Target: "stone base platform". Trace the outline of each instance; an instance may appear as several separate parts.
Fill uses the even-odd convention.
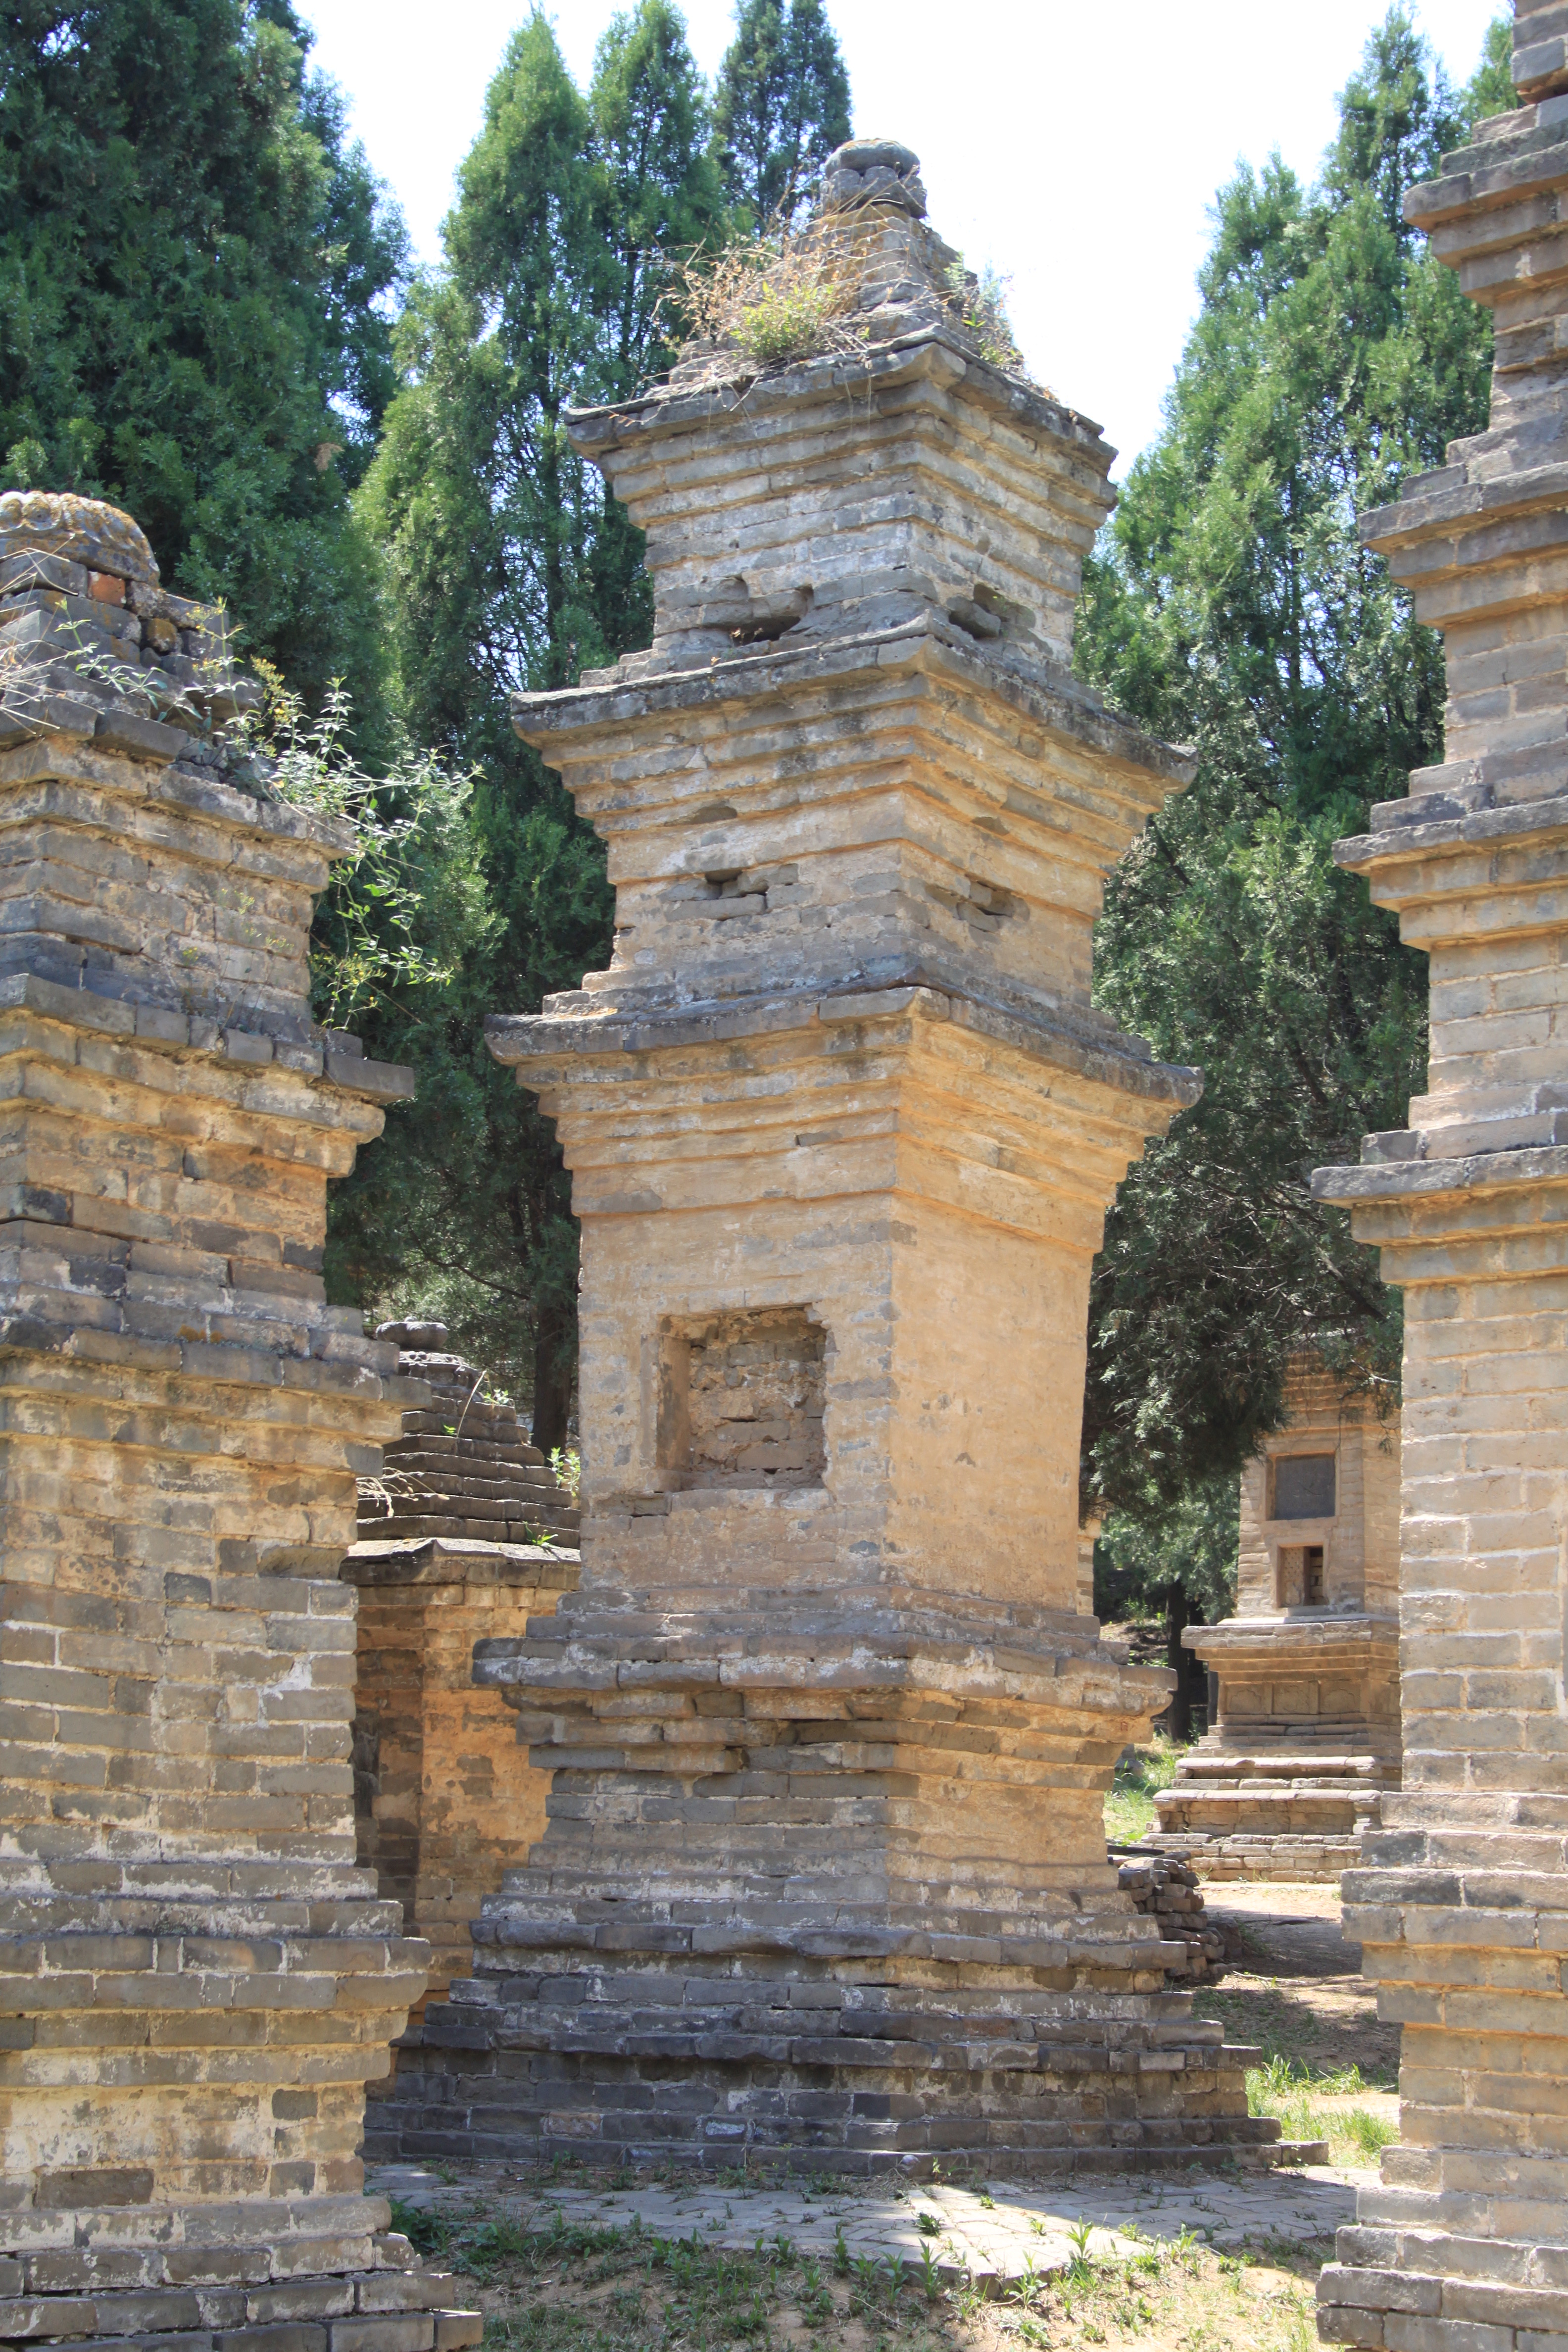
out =
[[[1177,2162],[1267,2164],[1277,2159],[1278,2124],[1247,2116],[1243,2071],[1259,2053],[1223,2045],[1223,2030],[1191,2019],[1187,1994],[1093,1992],[1096,1958],[1106,1969],[1127,1955],[1063,1952],[1059,1983],[924,1985],[799,1971],[768,1976],[639,1971],[568,1978],[555,1969],[455,1985],[450,2001],[426,2010],[421,2047],[403,2053],[392,2095],[366,2112],[371,2155],[586,2160],[610,2165],[672,2159],[712,2169],[744,2161],[862,2178],[892,2172],[920,2177],[956,2162],[1026,2176],[1083,2171],[1130,2171]],[[995,1969],[950,1971],[994,1978]]]
[[[1156,1851],[1185,1856],[1200,1876],[1313,1881],[1331,1878],[1359,1864],[1363,1833],[1379,1826],[1383,1795],[1398,1785],[1399,1761],[1376,1748],[1356,1752],[1324,1753],[1333,1730],[1303,1739],[1297,1726],[1291,1737],[1259,1740],[1254,1732],[1245,1750],[1223,1725],[1183,1758],[1173,1784],[1154,1798],[1159,1829],[1143,1842]]]
[[[685,1613],[646,1597],[570,1594],[521,1642],[480,1644],[474,1675],[511,1700],[536,1767],[554,1770],[545,1835],[474,1921],[474,1972],[426,2011],[422,2035],[366,2124],[374,2157],[759,2163],[865,2176],[964,2162],[1015,2173],[1121,2169],[1182,2159],[1268,2163],[1278,2123],[1248,2116],[1244,2073],[1256,2053],[1225,2046],[1222,2025],[1193,2017],[1190,1983],[1207,1965],[1186,1913],[1176,1934],[1108,1865],[1101,1807],[1117,1753],[1150,1713],[1151,1682],[1077,1616],[1016,1604],[988,1618],[839,1594]]]

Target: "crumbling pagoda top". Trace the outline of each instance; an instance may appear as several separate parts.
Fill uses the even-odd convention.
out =
[[[760,367],[739,348],[705,346],[641,399],[572,417],[573,435],[646,532],[656,601],[653,644],[565,694],[519,697],[516,716],[608,843],[618,910],[615,961],[577,996],[550,999],[546,1017],[654,1010],[768,989],[930,984],[1052,1027],[1060,1050],[1113,1055],[1121,1083],[1169,1105],[1193,1098],[1190,1076],[1159,1071],[1089,1005],[1089,934],[1105,875],[1163,799],[1192,774],[1182,757],[1115,717],[1070,672],[1073,612],[1084,556],[1115,500],[1107,476],[1115,454],[1089,420],[984,355],[952,278],[959,258],[926,224],[913,156],[892,142],[854,142],[831,162],[813,237],[833,346],[791,364]],[[794,735],[782,765],[766,738],[788,700]],[[540,1033],[497,1026],[503,1053]],[[854,729],[835,722],[852,700]]]

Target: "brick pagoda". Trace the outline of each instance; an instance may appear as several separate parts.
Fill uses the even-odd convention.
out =
[[[475,1976],[426,2012],[421,2080],[399,2066],[405,2151],[773,2159],[864,2171],[964,2155],[1024,2169],[1260,2155],[1278,2126],[1247,2116],[1242,2062],[1166,1977],[1187,1961],[1108,1867],[1101,1807],[1116,1757],[1163,1702],[1167,1675],[1131,1668],[1079,1609],[1079,1455],[1089,1276],[1107,1203],[1128,1164],[1198,1089],[1091,1009],[1090,933],[1107,872],[1189,767],[1109,711],[1068,667],[1081,560],[1112,500],[1099,429],[980,349],[906,149],[861,142],[831,160],[815,235],[836,304],[828,349],[759,371],[733,343],[699,352],[643,399],[574,418],[573,434],[646,531],[658,605],[652,646],[567,693],[520,698],[516,718],[607,841],[618,924],[613,965],[531,1019],[498,1019],[492,1044],[559,1124],[582,1225],[583,1586],[521,1641],[481,1647],[476,1672],[520,1709],[519,1735],[553,1777],[545,1835],[475,1923]]]
[[[1286,1425],[1266,1438],[1240,1475],[1237,1610],[1216,1624],[1187,1626],[1182,1641],[1203,1659],[1218,1696],[1205,1738],[1181,1754],[1173,1784],[1155,1796],[1159,1847],[1188,1856],[1204,1877],[1302,1881],[1334,1879],[1358,1861],[1363,1829],[1377,1822],[1383,1794],[1400,1784],[1400,1742],[1397,1672],[1400,1454],[1398,1421],[1384,1421],[1365,1394],[1349,1396],[1314,1352],[1293,1362],[1285,1385]]]
[[[0,1048],[5,1096],[0,1248],[0,2336],[237,2352],[438,2352],[479,2339],[479,2315],[444,2310],[452,2283],[422,2274],[380,2200],[363,2196],[358,2148],[364,2090],[423,1984],[426,1953],[355,1864],[350,1761],[355,1598],[337,1570],[354,1529],[356,1484],[417,1395],[354,1312],[324,1305],[321,1269],[328,1178],[346,1173],[408,1080],[311,1024],[305,946],[314,902],[349,832],[272,798],[263,761],[226,730],[246,698],[215,617],[164,593],[142,533],[119,511],[74,498],[8,492],[0,499]]]
[[[1568,1295],[1568,8],[1519,5],[1513,55],[1521,110],[1490,121],[1405,206],[1468,294],[1492,310],[1497,334],[1490,425],[1362,527],[1447,642],[1448,703],[1445,764],[1413,775],[1409,798],[1373,809],[1371,833],[1338,849],[1431,961],[1430,1090],[1411,1104],[1408,1129],[1367,1139],[1361,1167],[1321,1171],[1320,1196],[1352,1204],[1358,1237],[1381,1244],[1384,1276],[1404,1288],[1405,1317],[1401,1625],[1404,1784],[1345,1885],[1346,1918],[1385,2016],[1402,2023],[1402,2130],[1320,2286],[1328,2340],[1439,2352],[1531,2352],[1568,2339],[1568,1400],[1563,1339]]]

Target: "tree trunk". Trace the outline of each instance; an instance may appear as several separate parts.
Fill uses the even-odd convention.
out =
[[[573,1358],[557,1318],[541,1317],[535,1348],[531,1444],[548,1456],[554,1448],[565,1444],[568,1433],[573,1379]]]
[[[1180,1745],[1191,1740],[1194,1705],[1197,1697],[1203,1670],[1195,1654],[1183,1646],[1182,1634],[1189,1623],[1203,1622],[1193,1612],[1187,1594],[1177,1585],[1166,1589],[1165,1608],[1167,1662],[1177,1678],[1170,1706],[1171,1738]]]

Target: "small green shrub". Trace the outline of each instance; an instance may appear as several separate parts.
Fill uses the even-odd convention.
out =
[[[1396,2126],[1387,2118],[1365,2108],[1353,2108],[1342,2117],[1345,2132],[1365,2161],[1372,2162],[1377,2159],[1384,2147],[1394,2143],[1399,2137]]]
[[[1138,1843],[1155,1824],[1154,1794],[1173,1785],[1182,1750],[1166,1738],[1159,1737],[1149,1746],[1123,1755],[1117,1763],[1112,1787],[1105,1801],[1104,1815],[1107,1838],[1124,1843]]]
[[[803,284],[780,289],[765,288],[758,299],[742,311],[737,329],[738,339],[746,355],[760,365],[788,363],[818,355],[827,348],[827,322],[832,311],[829,290],[821,285]]]

